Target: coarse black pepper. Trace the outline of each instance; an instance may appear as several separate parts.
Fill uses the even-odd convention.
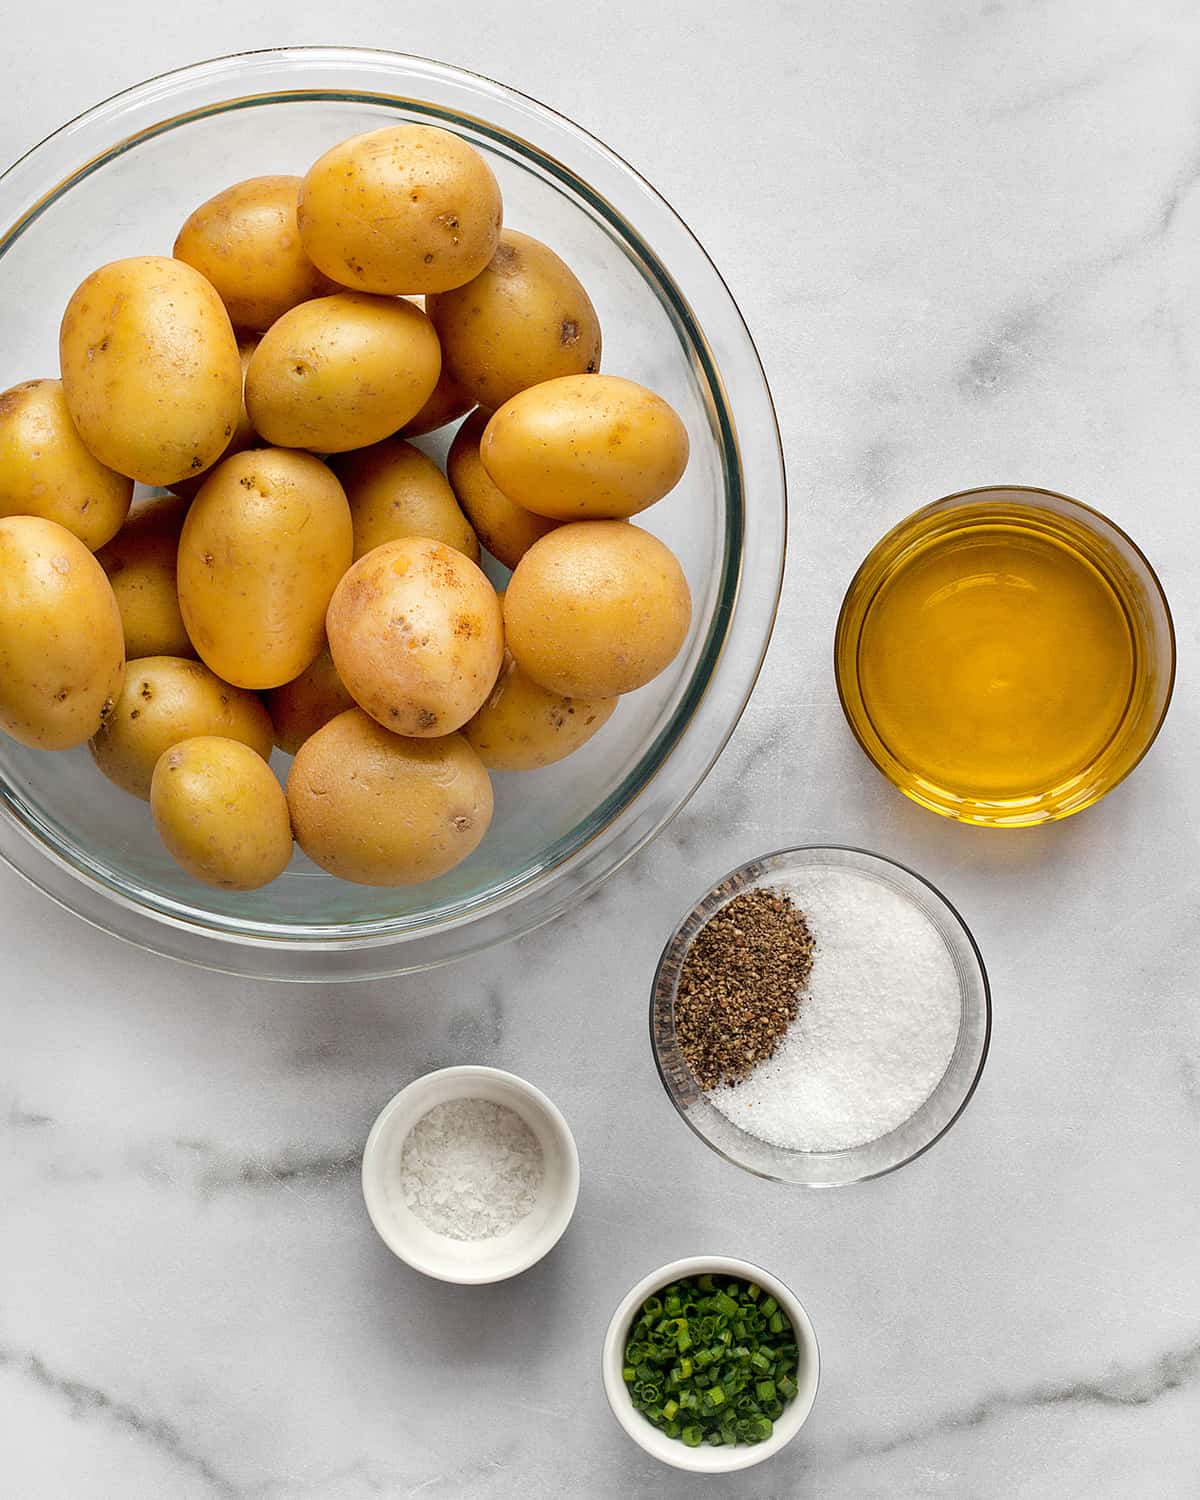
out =
[[[772,1056],[794,1019],[811,970],[814,942],[804,917],[790,897],[764,888],[736,895],[699,929],[682,962],[674,1008],[675,1030],[683,1056],[702,1090],[740,1082],[760,1063]]]

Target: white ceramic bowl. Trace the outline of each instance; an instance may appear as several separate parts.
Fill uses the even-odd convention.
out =
[[[774,1456],[796,1436],[812,1409],[819,1382],[820,1357],[815,1333],[804,1307],[784,1283],[763,1268],[743,1260],[722,1256],[696,1256],[666,1264],[639,1281],[618,1305],[607,1330],[602,1357],[603,1384],[610,1406],[622,1429],[648,1454],[677,1469],[706,1474],[725,1473],[752,1467]],[[635,1409],[622,1376],[624,1350],[630,1326],[644,1299],[681,1277],[714,1274],[755,1282],[773,1296],[791,1323],[800,1355],[795,1379],[799,1389],[776,1422],[771,1437],[763,1443],[713,1447],[706,1444],[693,1448],[664,1434]]]
[[[573,1136],[561,1112],[539,1089],[513,1074],[485,1066],[459,1066],[434,1071],[415,1080],[392,1098],[377,1118],[368,1137],[362,1159],[362,1184],[367,1211],[375,1228],[391,1252],[417,1270],[439,1280],[463,1284],[490,1284],[517,1275],[536,1263],[557,1243],[572,1217],[579,1190],[579,1159]],[[399,1187],[399,1159],[405,1138],[418,1120],[437,1105],[458,1098],[480,1099],[509,1107],[525,1121],[543,1148],[544,1178],[533,1210],[512,1229],[494,1239],[455,1241],[431,1230],[408,1206]]]

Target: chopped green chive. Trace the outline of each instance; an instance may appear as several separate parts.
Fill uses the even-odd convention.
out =
[[[774,1422],[799,1391],[796,1377],[799,1355],[792,1328],[776,1301],[753,1282],[729,1281],[722,1287],[711,1274],[682,1280],[645,1299],[627,1337],[622,1375],[635,1408],[668,1436],[690,1447],[761,1443],[772,1434]]]

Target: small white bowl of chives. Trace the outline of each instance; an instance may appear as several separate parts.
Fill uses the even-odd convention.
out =
[[[812,1409],[818,1388],[820,1360],[816,1336],[804,1307],[784,1283],[761,1267],[732,1257],[698,1256],[669,1263],[640,1280],[619,1304],[608,1327],[602,1355],[603,1382],[608,1402],[621,1428],[648,1454],[673,1467],[696,1473],[726,1473],[751,1467],[775,1455],[796,1436]],[[689,1283],[691,1300],[665,1295],[681,1282]]]
[[[519,1076],[486,1066],[457,1066],[424,1074],[399,1092],[381,1111],[368,1137],[362,1158],[362,1186],[369,1217],[382,1240],[396,1256],[427,1276],[452,1283],[476,1285],[502,1281],[523,1272],[545,1256],[561,1238],[573,1214],[580,1186],[579,1158],[574,1138],[562,1114],[544,1093]]]

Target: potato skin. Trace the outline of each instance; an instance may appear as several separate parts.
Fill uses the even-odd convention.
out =
[[[285,870],[292,856],[293,842],[285,794],[265,761],[244,743],[222,737],[204,736],[185,739],[164,752],[155,766],[150,791],[151,812],[160,838],[175,861],[196,880],[224,889],[253,890],[268,884]]]
[[[238,423],[241,375],[237,344],[227,312],[213,287],[193,268],[169,257],[144,256],[110,262],[87,277],[70,299],[60,328],[60,359],[67,410],[85,445],[100,461],[117,472],[147,484],[168,486],[211,465],[224,449]]]
[[[289,308],[331,290],[327,280],[308,259],[301,244],[297,216],[301,177],[271,174],[250,178],[228,187],[199,206],[184,223],[174,243],[174,257],[191,265],[216,288],[235,327],[261,334]]]
[[[162,655],[193,658],[196,654],[185,628],[179,606],[176,569],[179,540],[188,506],[186,501],[174,496],[157,496],[138,503],[117,536],[96,554],[113,590],[121,616],[127,659]]]
[[[183,526],[178,557],[178,590],[184,625],[199,655],[218,676],[240,688],[274,688],[295,678],[318,656],[324,645],[324,615],[333,591],[352,560],[352,523],[344,492],[330,469],[310,454],[263,448],[226,459],[214,472],[193,503]]]
[[[473,852],[487,831],[493,811],[492,789],[485,768],[462,734],[430,739],[406,739],[388,732],[360,709],[352,709],[331,720],[303,745],[293,761],[287,783],[287,798],[296,840],[312,861],[339,878],[374,886],[407,886],[431,880],[447,872]]]
[[[414,417],[404,424],[398,435],[406,438],[420,436],[438,429],[456,420],[471,410],[475,403],[458,385],[449,374],[443,365],[432,393]]]
[[[266,705],[272,721],[276,745],[287,754],[295,755],[306,740],[331,719],[356,704],[339,677],[327,647],[297,678],[266,694]]]
[[[440,348],[431,324],[420,309],[401,299],[344,292],[302,303],[282,316],[265,334],[250,361],[246,379],[246,405],[251,424],[267,443],[332,454],[367,446],[394,433],[419,412],[434,391],[440,370]]]
[[[26,381],[0,394],[0,516],[31,515],[54,521],[76,535],[91,552],[104,545],[120,528],[129,509],[134,482],[105,466],[87,449],[69,417],[61,381],[52,379]]]
[[[520,392],[492,415],[481,441],[480,454],[489,476],[510,499],[533,512],[562,520],[605,519],[633,516],[662,498],[682,477],[690,451],[685,427],[671,406],[655,393],[632,381],[607,375],[561,377]]]
[[[338,585],[330,604],[326,621],[330,649],[340,677],[360,707],[394,733],[418,737],[443,736],[465,724],[484,702],[501,667],[504,641],[500,603],[488,579],[472,561],[445,544],[424,538],[403,538],[377,548],[354,564]]]
[[[101,771],[120,788],[146,801],[150,795],[153,771],[162,753],[181,741],[195,736],[212,735],[235,739],[249,746],[265,759],[272,749],[272,723],[258,697],[223,682],[200,662],[167,656],[157,656],[129,662],[117,703],[89,744],[92,756]]]
[[[233,433],[225,447],[212,465],[196,474],[175,482],[170,487],[174,494],[189,500],[194,499],[212,471],[223,459],[257,446],[264,446],[263,442],[250,423],[245,403],[244,384],[249,362],[258,343],[258,338],[250,336],[244,336],[237,341],[242,378],[242,397],[239,415]]]
[[[320,157],[305,176],[300,193],[298,221],[303,245],[310,259],[333,280],[357,290],[387,294],[442,292],[471,280],[488,264],[496,247],[503,217],[499,185],[483,157],[458,136],[433,126],[397,124],[344,140]]]
[[[564,525],[534,545],[512,575],[503,601],[508,650],[527,674],[547,690],[576,698],[612,698],[643,686],[668,666],[684,643],[691,617],[690,591],[677,559],[662,542],[641,529],[620,521],[595,521]]]
[[[512,772],[536,770],[564,759],[588,741],[608,721],[617,706],[617,699],[575,699],[549,691],[533,681],[506,652],[504,664],[490,696],[462,732],[489,770]]]
[[[59,524],[40,517],[19,516],[0,519],[0,728],[21,743],[39,749],[64,750],[81,744],[96,732],[114,707],[126,667],[120,615],[104,570],[80,540]]]
[[[447,457],[447,476],[460,505],[471,523],[482,546],[507,568],[514,569],[524,555],[535,542],[562,523],[531,513],[508,498],[493,481],[484,467],[480,456],[479,443],[491,414],[481,408],[471,414],[456,433]]]
[[[601,333],[599,320],[587,292],[564,261],[541,241],[512,229],[504,229],[489,265],[467,285],[427,298],[426,309],[441,342],[444,368],[474,403],[494,411],[523,389],[559,377],[596,372],[601,364]]]
[[[342,457],[332,465],[345,490],[353,522],[355,560],[383,543],[407,536],[426,537],[446,543],[478,563],[480,552],[478,539],[461,510],[451,486],[436,464],[417,448],[399,438],[391,438]]]

